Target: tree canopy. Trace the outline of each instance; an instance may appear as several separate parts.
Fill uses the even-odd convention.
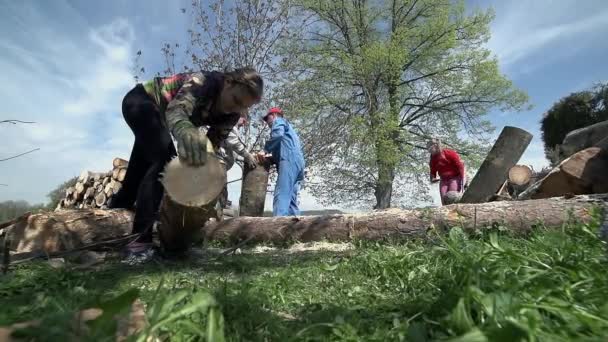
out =
[[[556,154],[557,147],[561,144],[568,133],[574,130],[603,121],[608,120],[608,109],[606,105],[608,102],[608,83],[600,83],[587,90],[572,93],[562,98],[551,107],[544,115],[541,124],[542,139],[544,144],[545,152],[547,159],[553,164],[557,163],[559,159]]]

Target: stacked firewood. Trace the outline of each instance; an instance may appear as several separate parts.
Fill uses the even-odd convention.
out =
[[[72,187],[66,189],[65,196],[58,205],[56,210],[64,209],[107,208],[107,202],[113,194],[117,193],[121,188],[126,175],[128,161],[120,158],[114,158],[113,163],[113,170],[106,172],[99,172],[83,171],[79,177],[77,183]]]

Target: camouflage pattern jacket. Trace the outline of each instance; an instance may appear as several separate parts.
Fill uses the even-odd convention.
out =
[[[219,146],[228,136],[239,119],[239,113],[222,113],[215,110],[215,99],[219,97],[223,81],[219,73],[189,72],[191,73],[182,73],[166,77],[157,77],[143,84],[145,91],[153,98],[159,109],[169,131],[173,134],[175,125],[182,120],[189,120],[195,127],[209,126],[208,137],[215,146]]]

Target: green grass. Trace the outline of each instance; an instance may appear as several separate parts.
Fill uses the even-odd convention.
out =
[[[321,252],[296,255],[239,255],[226,257],[217,262],[156,264],[133,268],[112,264],[96,272],[82,272],[52,269],[43,262],[24,265],[12,270],[0,283],[0,325],[42,317],[48,318],[38,334],[49,336],[51,330],[60,336],[67,313],[93,305],[120,309],[118,304],[129,301],[137,295],[148,305],[147,313],[157,334],[171,337],[171,341],[191,341],[211,339],[220,340],[222,329],[227,341],[428,341],[436,340],[475,341],[604,341],[608,333],[608,264],[605,244],[596,237],[597,222],[588,225],[572,224],[554,232],[539,228],[525,238],[511,236],[504,230],[497,229],[469,236],[457,228],[446,235],[436,234],[427,242],[387,243],[358,243],[354,250],[340,253]],[[112,327],[105,326],[97,330],[97,339],[108,335]]]

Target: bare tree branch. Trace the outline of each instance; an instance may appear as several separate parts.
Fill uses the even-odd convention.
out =
[[[8,120],[1,120],[0,123],[8,123],[15,124],[19,123],[26,124],[32,124],[36,122],[24,121],[14,119],[10,119]]]
[[[40,150],[40,148],[36,148],[36,149],[31,150],[20,154],[3,159],[0,159],[0,162],[5,161],[19,157],[33,152],[39,150]]]

